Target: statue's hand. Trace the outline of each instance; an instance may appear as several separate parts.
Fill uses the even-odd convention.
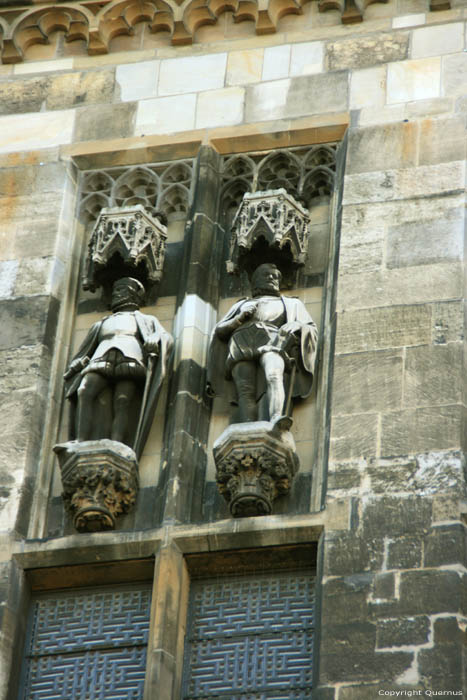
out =
[[[86,367],[90,360],[88,356],[77,358],[71,362],[67,370],[63,376],[65,380],[69,379]]]
[[[288,335],[297,334],[301,331],[301,327],[302,327],[300,323],[296,321],[292,321],[283,325],[280,329],[280,334],[285,336]]]
[[[253,316],[256,311],[257,303],[252,301],[244,303],[241,308],[241,311],[238,317],[241,321],[248,320]]]
[[[149,340],[144,344],[144,349],[147,354],[158,356],[159,354],[159,346],[158,342],[157,342]]]

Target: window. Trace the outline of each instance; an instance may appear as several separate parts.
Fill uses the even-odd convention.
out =
[[[25,653],[26,659],[19,700],[119,700],[142,700],[146,661],[146,650],[148,637],[151,599],[151,584],[139,584],[134,586],[122,585],[41,594],[33,597],[30,608]]]
[[[254,573],[244,576],[219,576],[191,581],[187,637],[185,652],[184,700],[206,700],[210,698],[236,700],[304,700],[311,697],[314,596],[314,577],[310,569]]]

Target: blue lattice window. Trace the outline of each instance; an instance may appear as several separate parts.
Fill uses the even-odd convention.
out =
[[[151,600],[151,584],[141,584],[137,586],[115,586],[111,588],[85,589],[39,595],[33,598],[30,611],[25,654],[26,658],[19,700],[142,700],[145,671]]]
[[[192,582],[191,589],[187,639],[185,653],[184,700],[205,700],[227,698],[231,700],[307,700],[311,698],[314,603],[314,576],[302,570],[204,579]]]

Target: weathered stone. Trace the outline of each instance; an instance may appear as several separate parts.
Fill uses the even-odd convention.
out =
[[[411,222],[394,226],[389,226],[387,236],[387,258],[386,263],[389,268],[404,267],[434,263],[451,262],[461,260],[463,255],[464,233],[464,223],[463,212],[457,208],[446,212],[446,216],[422,222]]]
[[[335,358],[334,367],[333,390],[333,414],[368,413],[400,407],[402,395],[402,356],[400,351],[384,351],[370,353],[358,353],[351,355],[340,355]]]
[[[393,306],[394,307],[362,310],[340,314],[338,318],[336,345],[336,352],[340,354],[399,347],[409,345],[427,344],[431,342],[431,329],[432,311],[429,304],[419,305]]]
[[[433,497],[433,504],[432,508],[433,512],[433,524],[441,523],[447,521],[461,520],[461,503],[458,493],[446,496],[442,495]]]
[[[366,684],[362,685],[358,684],[348,685],[349,686],[341,685],[339,687],[340,700],[374,700],[375,694],[381,688],[381,684]]]
[[[412,304],[439,299],[450,299],[462,296],[461,288],[462,280],[462,263],[445,263],[412,267],[409,274],[405,268],[366,270],[359,271],[356,267],[351,270],[352,274],[341,274],[339,278],[337,311],[349,310],[367,307],[369,299],[373,305],[382,306],[400,305],[404,303]],[[459,339],[459,334],[456,338],[451,337],[453,324],[449,321],[449,325],[444,329],[445,320],[440,320],[433,342],[448,342],[444,338]],[[446,302],[453,306],[460,306],[461,302]],[[461,334],[462,325],[456,324]],[[434,312],[438,305],[434,305]]]
[[[144,100],[148,98],[156,97],[160,61],[155,60],[149,61],[139,61],[135,63],[122,64],[117,66],[115,75],[117,85],[120,89],[120,96],[122,101]]]
[[[370,464],[366,472],[370,480],[371,485],[368,486],[368,491],[374,494],[387,494],[393,492],[403,492],[407,491],[409,481],[412,477],[417,468],[416,460],[401,460],[397,459],[370,460]]]
[[[190,56],[166,59],[161,61],[159,76],[159,87],[158,91],[160,96],[197,92],[220,88],[224,86],[227,58],[227,53],[217,53],[212,55]]]
[[[443,693],[458,693],[462,691],[464,681],[463,674],[463,644],[459,634],[457,622],[454,618],[450,620],[436,620],[434,624],[436,637],[436,632],[442,626],[449,629],[451,636],[451,644],[447,640],[442,643],[436,643],[432,649],[421,649],[418,658],[420,676],[428,687],[435,692],[439,691]]]
[[[128,102],[114,105],[104,105],[85,107],[77,110],[75,130],[74,136],[76,141],[92,140],[129,137],[133,135],[135,114],[137,103]]]
[[[250,86],[246,87],[245,118],[246,122],[297,117],[343,110],[347,108],[348,83],[346,70],[330,73],[295,77],[287,80],[269,82],[256,86]]]
[[[457,613],[460,608],[463,584],[461,576],[456,571],[448,570],[426,570],[424,571],[407,571],[401,573],[400,584],[400,599],[395,607],[399,615],[405,613],[412,615],[434,614],[451,612]]]
[[[376,648],[383,648],[425,644],[429,641],[429,637],[431,629],[430,620],[427,616],[419,616],[415,617],[409,617],[378,620],[377,627]]]
[[[453,23],[415,29],[412,35],[411,57],[415,58],[419,58],[438,55],[448,53],[454,53],[462,51],[464,47],[463,23],[458,22]]]
[[[58,309],[54,299],[44,296],[31,297],[22,297],[11,300],[0,301],[0,326],[2,330],[0,345],[1,350],[19,347],[23,345],[35,345],[42,342],[52,349],[53,345]]]
[[[47,83],[44,87],[44,94],[47,95],[45,103],[47,109],[51,110],[68,108],[85,104],[99,104],[112,102],[115,82],[113,68],[98,71],[86,72],[77,72],[70,74],[59,75],[49,78]]]
[[[398,123],[357,129],[352,130],[349,142],[346,170],[346,174],[376,171],[383,171],[393,168],[413,167],[416,163],[417,126],[412,123]]]
[[[461,401],[462,375],[462,348],[460,344],[449,343],[445,345],[412,347],[406,349],[406,353],[404,377],[404,405],[409,406],[427,406],[441,404],[455,404]]]
[[[388,543],[387,568],[392,569],[400,569],[417,568],[421,567],[423,541],[421,537],[407,536],[402,536],[395,539],[390,539]]]
[[[354,532],[344,532],[326,537],[325,545],[324,573],[329,576],[334,575],[340,576],[372,570],[381,568],[383,560],[383,539],[371,539],[358,537]]]
[[[163,134],[189,130],[194,129],[195,124],[197,94],[186,94],[159,98],[140,100],[137,104],[137,110],[135,120],[135,136],[142,136],[154,134]]]
[[[442,94],[447,95],[452,95],[457,97],[461,97],[465,96],[467,88],[467,56],[464,52],[452,55],[444,56],[442,64]]]
[[[323,682],[340,682],[343,678],[347,681],[355,680],[366,681],[376,680],[383,681],[388,681],[400,675],[412,665],[413,653],[405,652],[380,652],[371,654],[354,648],[353,653],[341,654],[320,654],[320,674]]]
[[[319,687],[314,691],[314,695],[316,698],[316,700],[335,700],[335,691],[334,687]]]
[[[328,42],[326,46],[326,64],[328,70],[337,70],[346,68],[366,68],[377,64],[403,60],[408,57],[409,37],[409,32],[386,33],[376,34],[365,37],[360,37],[332,42]]]
[[[218,127],[241,124],[243,120],[244,106],[244,88],[240,87],[232,87],[216,90],[211,90],[198,94],[196,113],[195,128],[201,128]]]
[[[466,565],[466,550],[465,527],[461,524],[454,524],[452,525],[438,526],[431,531],[425,539],[424,546],[424,567],[437,567],[450,564]]]
[[[419,161],[420,165],[433,163],[437,163],[455,161],[465,159],[466,143],[465,121],[463,117],[457,116],[444,118],[428,119],[421,121],[420,126],[419,144],[420,146],[420,156]]]
[[[373,586],[373,597],[376,599],[383,599],[390,600],[396,598],[395,589],[395,578],[393,572],[383,572],[375,575]]]
[[[75,110],[69,109],[45,113],[32,113],[9,115],[1,118],[0,144],[0,153],[14,153],[20,151],[31,151],[55,147],[72,143],[75,115]]]
[[[424,213],[420,216],[420,220],[439,219],[441,213],[451,205],[452,198],[459,197],[462,189],[465,176],[465,161],[455,161],[447,163],[438,163],[413,167],[404,167],[385,169],[369,172],[351,173],[346,176],[344,195],[344,205],[349,204],[387,202],[397,204],[396,199],[408,200],[425,198],[425,206],[430,208],[430,198],[437,198],[438,211],[432,218]],[[400,208],[406,208],[401,220],[410,220],[411,201],[398,204]]]
[[[455,342],[464,342],[464,305],[462,301],[438,302],[433,305],[433,319],[432,342],[438,345]]]
[[[382,456],[392,456],[434,450],[454,449],[461,445],[462,413],[459,406],[439,406],[441,407],[425,408],[392,412],[384,415],[382,421],[382,431],[381,452]]]
[[[440,77],[441,61],[439,57],[425,58],[415,60],[396,62],[388,65],[387,92],[387,100],[388,104],[405,102],[416,100],[436,98],[440,95]]]
[[[337,461],[356,458],[364,456],[373,456],[376,454],[377,442],[377,425],[378,419],[376,414],[361,414],[359,415],[333,416],[332,421],[330,451],[330,457],[331,461]]]
[[[40,379],[48,381],[50,373],[50,353],[45,349],[43,345],[37,344],[3,350],[0,351],[0,393],[6,395],[12,392],[37,387]]]
[[[367,572],[366,574],[358,574],[326,580],[323,584],[322,615],[322,623],[324,627],[328,624],[343,624],[366,621],[368,617],[368,610],[367,599],[370,593],[373,576]]]
[[[47,78],[36,78],[28,80],[0,82],[0,114],[10,114],[39,111],[46,98],[46,92]]]
[[[367,107],[374,108],[376,105],[381,107],[385,104],[386,96],[386,70],[385,66],[378,66],[373,68],[369,68],[362,70],[354,70],[351,75],[350,98],[350,109],[359,109]]]
[[[322,631],[320,645],[320,653],[325,654],[345,654],[352,653],[357,649],[364,651],[373,652],[375,648],[376,634],[376,626],[374,622],[353,622],[349,624],[328,624]]]
[[[60,199],[57,195],[60,191],[66,176],[66,169],[63,163],[57,162],[45,162],[41,164],[37,162],[24,166],[20,166],[12,168],[0,168],[0,197],[21,197],[17,201],[20,203],[24,201],[27,207],[28,195],[36,195],[36,202],[38,193],[46,193],[51,195],[55,195],[55,199]]]
[[[335,462],[332,464],[333,470],[328,473],[327,486],[328,491],[339,490],[343,490],[347,492],[351,489],[357,488],[360,486],[362,475],[359,469],[348,466],[344,463],[341,465]]]
[[[427,531],[431,522],[431,503],[426,499],[419,497],[402,498],[395,496],[390,496],[371,500],[363,504],[362,521],[363,534],[365,538],[388,537],[395,537],[418,533],[423,533]]]

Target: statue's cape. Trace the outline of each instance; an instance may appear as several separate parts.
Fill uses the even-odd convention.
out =
[[[141,454],[152,424],[161,387],[167,372],[173,348],[173,338],[164,328],[156,317],[135,310],[135,317],[139,333],[144,344],[148,339],[158,345],[159,353],[155,364],[146,380],[148,384],[147,398],[139,430],[133,447],[138,459]],[[82,359],[91,357],[98,345],[100,329],[107,316],[92,326],[73,359]],[[76,393],[82,378],[81,371],[76,374],[65,382],[66,398],[71,400],[72,404],[76,404]],[[76,437],[71,433],[70,439]]]
[[[318,331],[316,325],[303,304],[298,298],[281,296],[285,309],[287,323],[295,321],[301,324],[299,336],[298,351],[295,357],[296,363],[296,369],[291,396],[305,398],[311,393],[317,346]],[[207,389],[210,396],[221,395],[227,395],[232,402],[236,403],[236,396],[233,382],[225,379],[225,368],[228,351],[228,342],[220,340],[214,329],[211,338],[208,356],[207,381]],[[220,322],[231,320],[239,313],[243,304],[252,299],[242,299],[235,303],[227,314]],[[259,391],[260,395],[265,387],[261,387]]]

